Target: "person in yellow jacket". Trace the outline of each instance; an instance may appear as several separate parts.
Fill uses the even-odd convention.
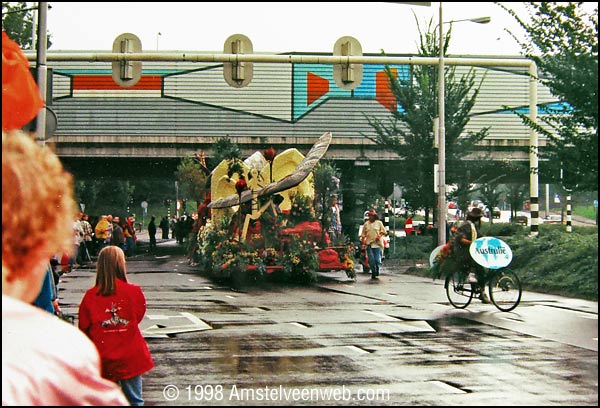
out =
[[[374,280],[378,279],[379,271],[382,260],[382,252],[384,248],[383,236],[387,235],[387,232],[383,223],[379,220],[377,212],[371,208],[368,213],[368,219],[363,226],[360,241],[366,246],[369,265],[371,272],[371,279]]]
[[[108,237],[109,233],[109,228],[110,228],[108,219],[108,215],[102,215],[100,220],[97,224],[94,231],[97,242],[96,241],[98,253],[106,245],[106,241]]]

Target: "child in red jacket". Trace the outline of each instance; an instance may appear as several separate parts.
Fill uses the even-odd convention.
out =
[[[150,370],[154,365],[148,348],[138,326],[146,311],[146,299],[140,287],[127,282],[125,256],[122,249],[116,246],[109,246],[102,249],[98,256],[96,282],[95,286],[86,292],[79,308],[79,328],[91,339],[98,349],[101,359],[103,377],[116,382],[121,386],[126,397],[132,405],[143,405],[141,375]]]

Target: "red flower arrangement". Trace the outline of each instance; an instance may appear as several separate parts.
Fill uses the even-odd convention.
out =
[[[276,152],[274,148],[270,147],[271,148],[266,149],[263,153],[264,158],[270,163],[272,164],[274,159],[276,155]]]
[[[272,147],[270,147],[263,152],[263,155],[268,162],[270,166],[270,182],[273,182],[273,175],[272,177],[273,169],[273,162],[276,155],[276,150]]]
[[[239,196],[242,192],[248,189],[247,182],[246,184],[245,178],[242,174],[237,182],[236,181],[235,188],[237,192]]]

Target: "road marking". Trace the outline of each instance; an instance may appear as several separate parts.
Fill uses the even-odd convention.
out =
[[[180,315],[188,318],[194,324],[201,326],[207,326],[207,324],[203,321],[194,315],[188,312],[180,312]]]
[[[446,383],[442,381],[434,380],[432,381],[428,381],[425,383],[433,384],[437,386],[450,393],[459,394],[464,394],[467,392],[466,391]]]
[[[369,352],[363,349],[356,346],[350,345],[348,346],[344,346],[347,348],[358,353],[365,354],[369,354]]]
[[[163,320],[168,319],[172,316],[162,315],[146,315],[147,318],[151,320]]]
[[[576,314],[583,318],[593,320],[598,320],[598,315],[579,311],[571,311],[571,312]]]
[[[367,313],[378,317],[395,320],[400,320],[396,318],[388,315],[386,314],[376,312],[365,310],[362,311],[365,313]]]

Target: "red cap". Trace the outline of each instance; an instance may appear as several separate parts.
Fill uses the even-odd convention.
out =
[[[39,89],[34,79],[29,70],[29,62],[18,44],[9,38],[4,30],[2,33],[2,130],[19,129],[32,120],[44,105]]]

